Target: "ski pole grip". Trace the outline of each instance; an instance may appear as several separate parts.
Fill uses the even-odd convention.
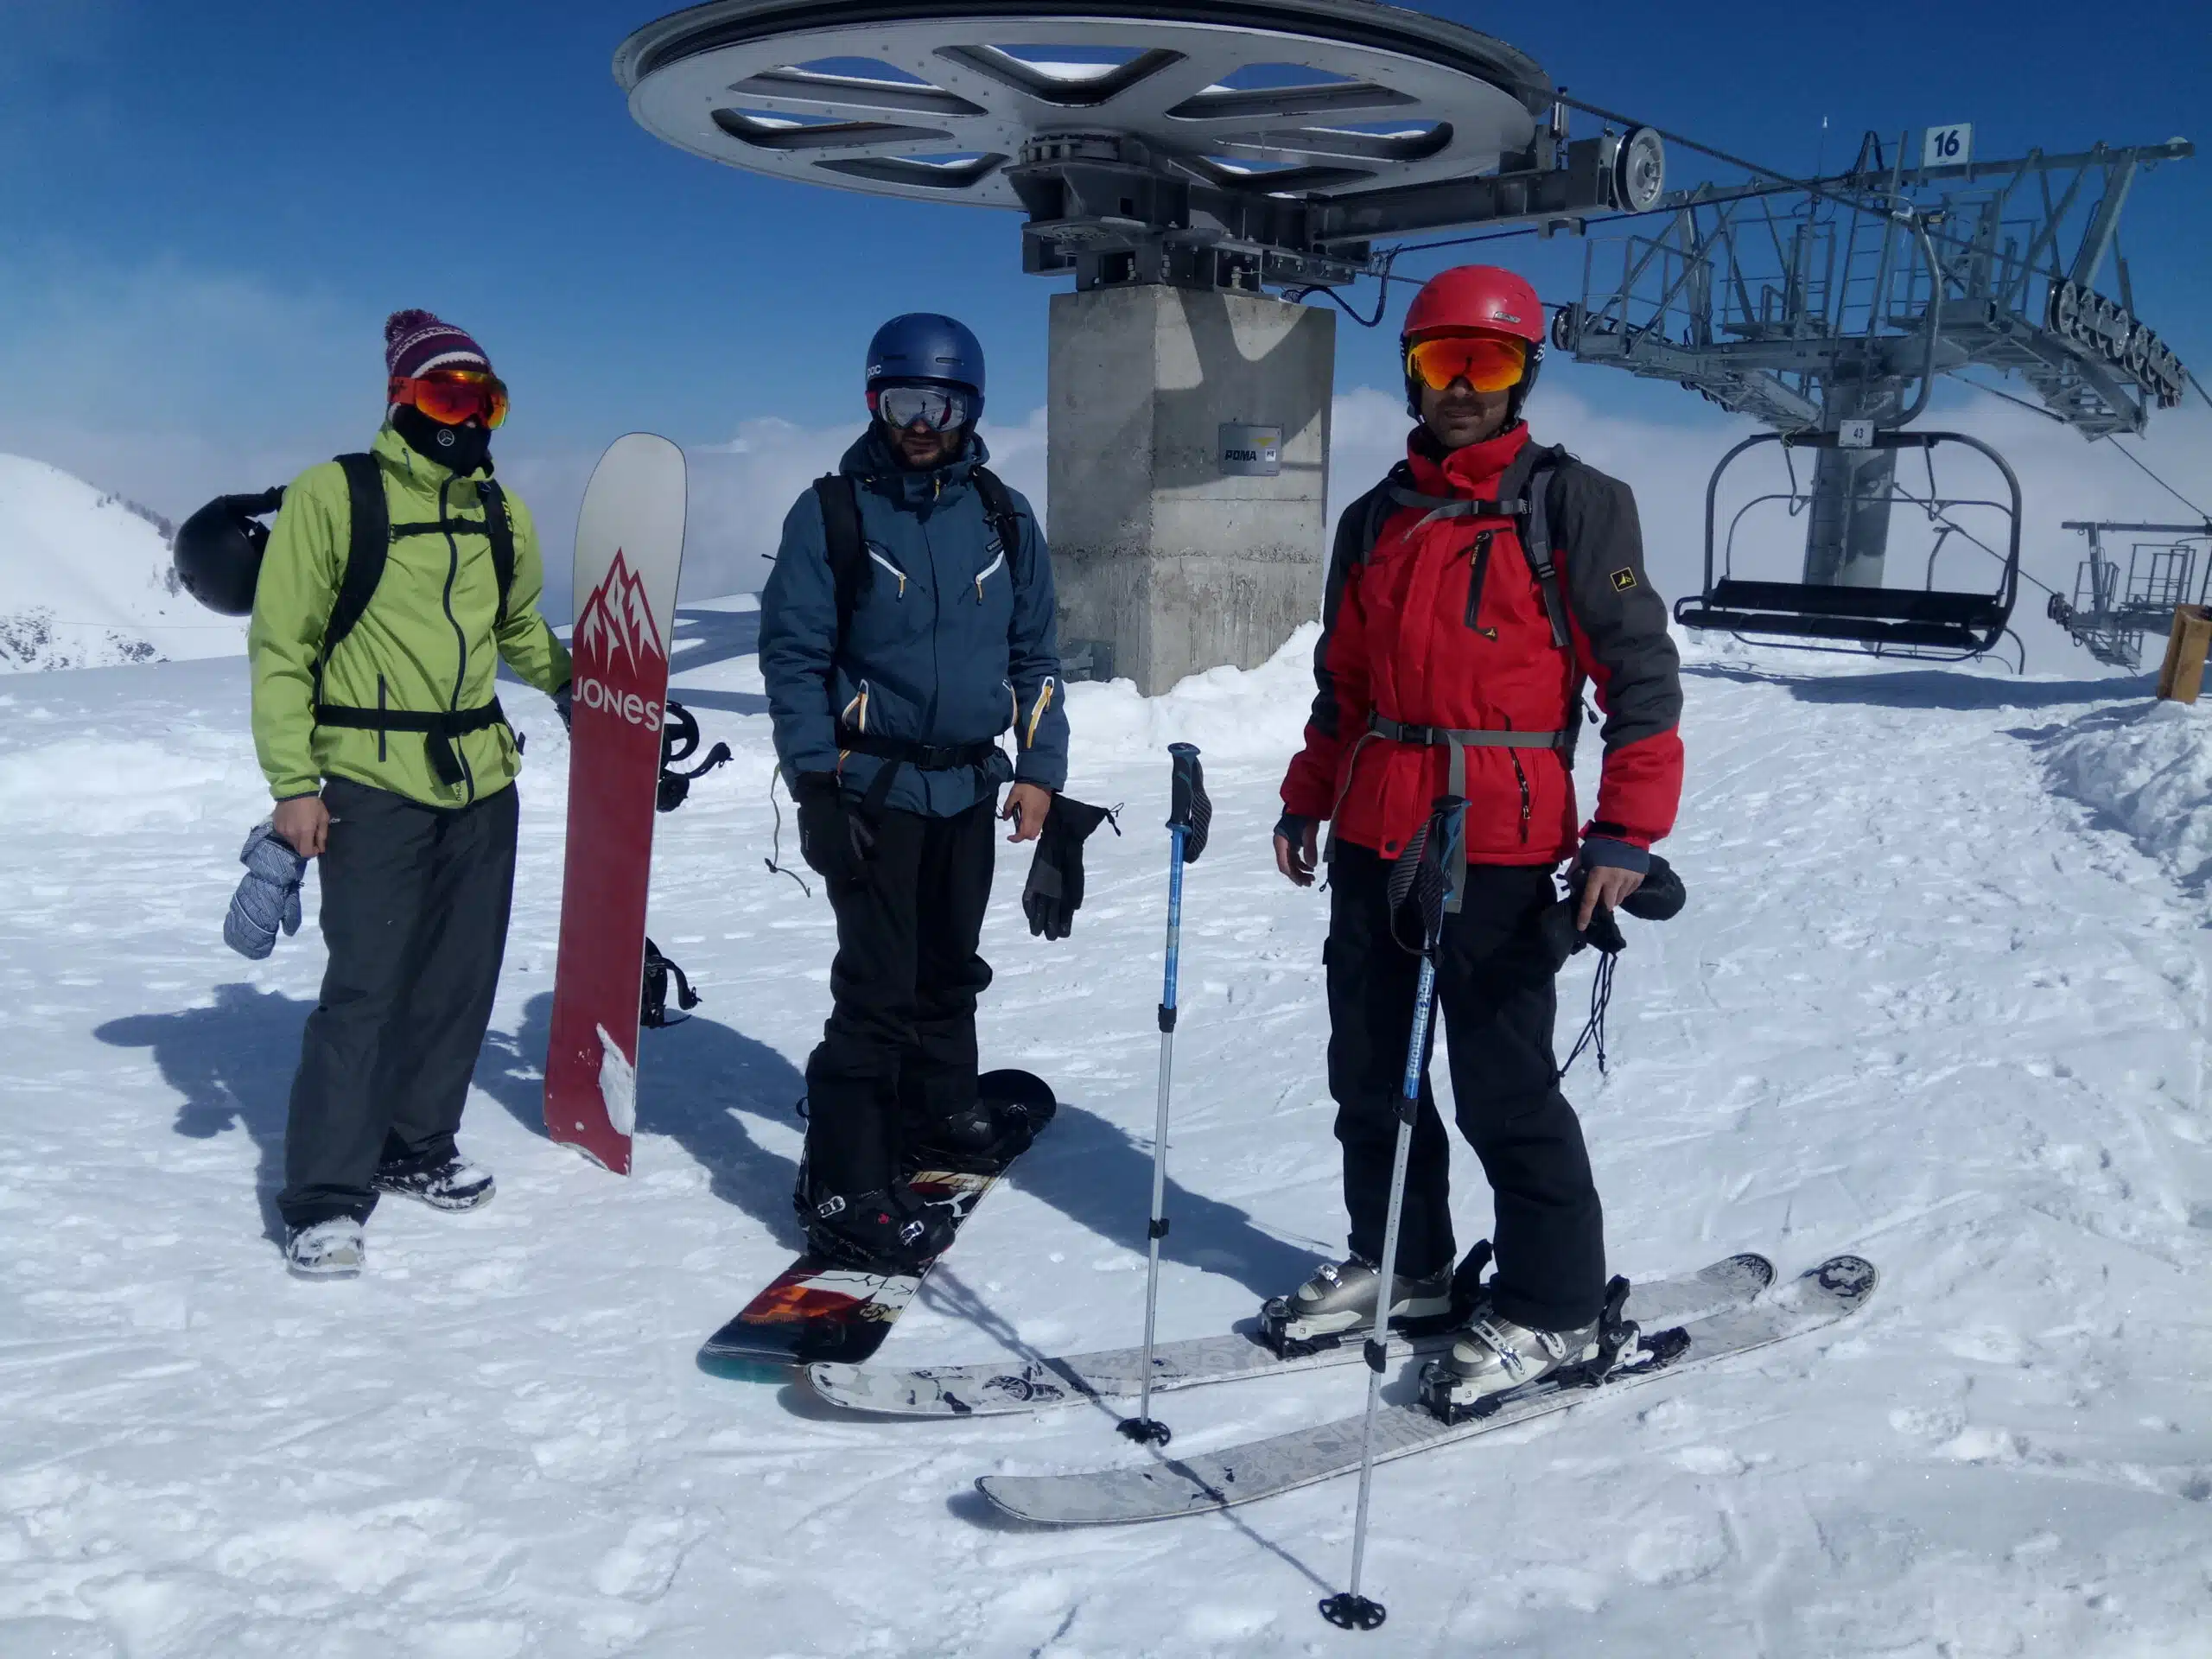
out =
[[[1195,862],[1205,847],[1212,810],[1205,788],[1198,747],[1186,741],[1169,745],[1172,769],[1170,815],[1166,827],[1180,837],[1180,852],[1184,863]]]

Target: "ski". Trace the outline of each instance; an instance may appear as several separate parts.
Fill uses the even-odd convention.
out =
[[[1835,1324],[1862,1307],[1878,1281],[1874,1266],[1859,1256],[1845,1255],[1830,1258],[1771,1296],[1730,1305],[1669,1329],[1645,1328],[1613,1370],[1597,1384],[1533,1385],[1525,1392],[1504,1396],[1490,1414],[1450,1425],[1418,1403],[1387,1407],[1376,1421],[1376,1460],[1387,1461],[1546,1415],[1652,1379],[1713,1363]],[[1155,1520],[1225,1509],[1357,1471],[1362,1461],[1362,1414],[1189,1459],[1156,1459],[1140,1466],[1058,1475],[982,1477],[976,1484],[995,1507],[1019,1519],[1047,1525],[1095,1525]],[[1626,1312],[1641,1322],[1640,1287],[1631,1290]]]
[[[897,1415],[960,1416],[1017,1413],[1136,1395],[1141,1380],[1142,1349],[1131,1347],[1070,1356],[900,1370],[834,1363],[815,1363],[806,1370],[810,1385],[826,1401],[849,1409]],[[1351,1331],[1335,1345],[1287,1358],[1262,1343],[1255,1320],[1233,1332],[1160,1344],[1154,1351],[1153,1387],[1155,1392],[1357,1363],[1361,1360],[1363,1329]],[[1720,1260],[1691,1274],[1637,1284],[1632,1293],[1636,1317],[1647,1325],[1675,1324],[1759,1294],[1775,1278],[1775,1268],[1764,1256],[1746,1253]],[[1449,1320],[1444,1328],[1417,1335],[1392,1334],[1389,1346],[1392,1361],[1441,1351],[1452,1341]]]
[[[822,1361],[855,1364],[875,1353],[919,1289],[927,1274],[877,1273],[858,1269],[809,1251],[798,1257],[702,1346],[698,1364],[711,1373],[749,1380],[753,1368]],[[924,1200],[951,1205],[957,1230],[1011,1166],[986,1172],[921,1171],[911,1177],[911,1185]],[[1021,1105],[1040,1133],[1057,1109],[1050,1085],[1027,1071],[1001,1069],[977,1078],[979,1098]]]
[[[594,471],[581,509],[575,541],[570,769],[561,921],[544,1092],[544,1122],[553,1141],[573,1145],[611,1171],[627,1173],[631,1165],[649,879],[673,622],[684,533],[686,474],[683,451],[664,437],[633,432],[611,444]]]

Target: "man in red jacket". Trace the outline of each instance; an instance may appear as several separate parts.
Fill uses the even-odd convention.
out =
[[[1580,888],[1577,926],[1634,892],[1676,812],[1682,774],[1678,659],[1644,566],[1636,505],[1628,486],[1532,438],[1519,414],[1543,354],[1543,308],[1527,282],[1497,267],[1464,266],[1435,276],[1412,302],[1402,345],[1414,429],[1405,461],[1341,518],[1330,563],[1312,717],[1283,785],[1274,850],[1281,872],[1300,887],[1315,880],[1319,823],[1332,819],[1326,970],[1332,1026],[1328,1065],[1351,1224],[1349,1260],[1324,1267],[1289,1300],[1289,1335],[1319,1336],[1362,1325],[1372,1316],[1417,972],[1418,919],[1391,914],[1389,874],[1440,795],[1465,797],[1465,868],[1459,910],[1444,919],[1436,969],[1459,1128],[1479,1157],[1494,1193],[1496,1273],[1451,1354],[1465,1393],[1517,1387],[1591,1352],[1606,1279],[1601,1210],[1577,1117],[1560,1091],[1553,1042],[1556,968],[1538,923],[1557,898],[1553,871],[1570,858]],[[1448,1141],[1424,1077],[1405,1190],[1392,1319],[1433,1319],[1449,1310],[1455,1248],[1447,1205]],[[1570,758],[1586,683],[1604,714],[1605,761],[1593,821],[1579,830]]]

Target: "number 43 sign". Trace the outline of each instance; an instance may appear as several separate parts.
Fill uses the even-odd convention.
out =
[[[1954,124],[1925,129],[1923,137],[1923,168],[1968,164],[1972,158],[1973,127],[1971,124]]]

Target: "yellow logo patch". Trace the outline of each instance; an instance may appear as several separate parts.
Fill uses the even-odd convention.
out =
[[[1624,592],[1635,588],[1638,583],[1636,575],[1631,569],[1624,567],[1611,574],[1611,583],[1617,591]]]

